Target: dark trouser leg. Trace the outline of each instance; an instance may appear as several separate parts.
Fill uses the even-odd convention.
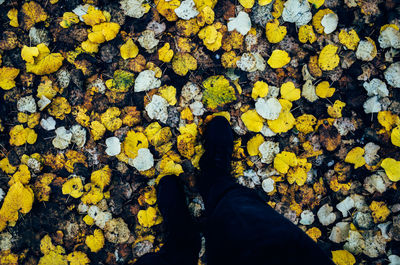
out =
[[[205,201],[208,217],[205,232],[208,265],[219,264],[286,264],[334,264],[306,234],[284,217],[270,207],[252,190],[235,183],[233,178],[223,178],[207,191],[201,191]]]
[[[135,265],[171,265],[174,263],[170,263],[165,255],[163,255],[160,253],[149,253],[139,258]]]
[[[185,196],[182,187],[175,176],[166,176],[161,179],[157,189],[158,206],[163,217],[165,226],[167,233],[165,244],[158,253],[152,253],[145,255],[138,260],[136,264],[143,264],[149,265],[153,264],[166,265],[197,265],[200,246],[200,236],[190,216],[185,200]]]

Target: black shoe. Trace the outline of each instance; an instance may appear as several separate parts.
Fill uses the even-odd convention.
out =
[[[171,263],[172,264],[193,265],[197,264],[201,241],[199,232],[191,217],[186,203],[186,199],[183,188],[176,176],[170,175],[162,178],[158,184],[157,191],[158,207],[162,215],[167,234],[164,245],[160,251]]]
[[[230,177],[232,155],[233,151],[233,133],[230,125],[226,118],[221,116],[217,116],[208,123],[204,133],[204,144],[205,152],[201,158],[199,163],[201,170],[201,175],[198,181],[200,192],[208,190],[217,179],[222,178]]]

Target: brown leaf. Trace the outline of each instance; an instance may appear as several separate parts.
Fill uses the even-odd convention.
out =
[[[334,151],[339,145],[341,141],[341,136],[338,131],[335,127],[328,124],[329,123],[323,123],[319,128],[320,140],[324,148],[329,151]]]

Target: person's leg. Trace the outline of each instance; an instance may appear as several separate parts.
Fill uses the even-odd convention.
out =
[[[144,265],[158,264],[161,265],[173,265],[177,264],[184,265],[197,265],[200,246],[200,236],[192,220],[187,206],[183,189],[176,176],[165,176],[160,181],[157,188],[157,193],[158,207],[163,217],[164,223],[167,233],[165,243],[158,253],[149,253],[140,258],[135,264]]]
[[[215,118],[208,125],[205,132],[205,153],[200,161],[201,175],[199,182],[199,189],[205,203],[207,218],[205,229],[207,260],[209,265],[218,264],[333,264],[317,245],[301,230],[266,204],[254,191],[236,183],[229,173],[230,169],[230,159],[233,147],[233,136],[228,122],[223,118]]]

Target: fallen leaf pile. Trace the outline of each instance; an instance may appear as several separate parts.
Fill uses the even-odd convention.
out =
[[[131,264],[146,253],[158,251],[164,242],[163,220],[157,205],[156,185],[164,175],[176,174],[188,185],[189,209],[196,219],[203,215],[204,205],[195,188],[200,158],[203,154],[202,137],[205,125],[217,114],[230,120],[235,135],[232,174],[240,184],[259,191],[273,208],[298,226],[323,247],[336,264],[400,264],[400,117],[400,13],[397,1],[367,0],[206,0],[127,0],[111,1],[89,0],[0,1],[0,210],[0,264]],[[205,255],[201,255],[199,264],[205,264]]]

